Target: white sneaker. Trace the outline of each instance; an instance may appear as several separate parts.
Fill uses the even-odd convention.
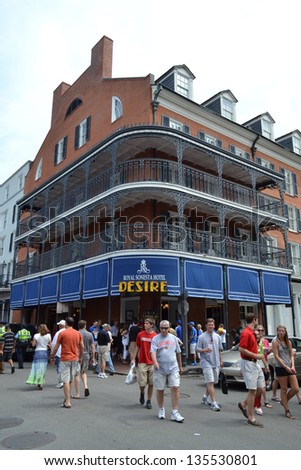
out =
[[[102,378],[107,379],[109,377],[104,373]]]
[[[211,405],[211,410],[216,411],[220,411],[220,407],[218,403],[216,402],[212,402]]]
[[[59,383],[55,385],[55,388],[62,388],[63,387],[63,383]]]
[[[104,378],[104,374],[102,373],[100,373],[96,376],[99,378]]]
[[[260,415],[264,415],[263,414],[262,408],[256,408],[255,406],[254,410],[256,414],[262,416]]]
[[[158,419],[165,419],[165,410],[164,408],[160,408],[159,411],[158,415]]]
[[[184,421],[184,417],[180,415],[180,414],[177,410],[176,412],[172,412],[171,415],[171,420],[174,421],[178,422],[182,422]]]
[[[202,399],[202,403],[208,406],[210,406],[211,405],[211,401],[209,396],[204,395]]]

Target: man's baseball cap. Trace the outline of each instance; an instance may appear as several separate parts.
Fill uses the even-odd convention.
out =
[[[65,326],[66,325],[66,321],[65,320],[61,320],[56,324],[59,325],[64,325]]]
[[[195,326],[195,323],[192,321],[187,324],[194,326]]]

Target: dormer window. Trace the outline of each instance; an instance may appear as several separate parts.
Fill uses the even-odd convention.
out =
[[[233,106],[235,104],[228,99],[224,97],[222,99],[222,115],[228,119],[233,120],[234,111]]]
[[[294,136],[293,137],[293,151],[298,154],[301,155],[301,141],[300,137]]]
[[[157,80],[156,79],[156,84],[161,84],[165,87],[187,98],[192,99],[193,97],[193,81],[195,77],[186,65],[182,64],[184,65],[179,65],[175,66],[170,69],[162,76]]]
[[[263,119],[262,122],[262,135],[268,138],[268,139],[272,139],[272,126],[270,122],[265,119]]]
[[[246,127],[251,129],[255,132],[271,140],[275,139],[274,138],[273,131],[273,125],[275,122],[271,115],[267,112],[263,114],[262,114],[243,124]]]
[[[236,122],[235,105],[236,107],[237,100],[233,94],[230,90],[225,90],[220,92],[212,97],[205,101],[202,105],[203,106],[220,115],[232,121]]]
[[[277,138],[275,141],[282,146],[290,150],[299,155],[301,155],[301,133],[298,129],[294,131],[287,134]]]

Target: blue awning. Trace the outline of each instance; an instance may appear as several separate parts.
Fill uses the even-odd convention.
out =
[[[22,283],[16,283],[11,285],[11,291],[10,306],[12,309],[16,309],[22,307],[23,307],[24,291],[24,286],[25,286],[24,282],[20,282]]]
[[[70,301],[79,300],[81,295],[81,268],[69,270],[61,272],[60,284],[60,288],[59,301],[62,302]]]
[[[268,303],[285,304],[291,304],[291,299],[289,283],[289,278],[287,274],[268,272],[264,271],[262,274],[263,294],[264,302]]]
[[[187,290],[188,296],[195,297],[199,297],[217,299],[224,299],[223,278],[223,270],[222,265],[190,261],[185,261],[184,266],[185,289]]]
[[[259,303],[261,300],[260,292],[259,271],[253,270],[237,267],[227,267],[228,289],[228,298],[231,300],[237,300],[249,302],[254,302]]]
[[[167,294],[176,296],[180,295],[180,282],[179,259],[171,257],[139,256],[130,256],[128,257],[121,257],[112,260],[112,268],[111,291],[111,295],[119,295],[119,282],[138,282],[142,283],[147,282],[167,282]]]
[[[83,294],[83,299],[93,298],[107,296],[108,294],[108,267],[109,265],[107,261],[84,266],[84,271]]]
[[[26,281],[25,291],[25,295],[24,306],[31,306],[38,305],[39,303],[39,295],[40,283],[40,279],[32,279],[34,280],[30,280]]]
[[[49,304],[56,303],[58,299],[58,274],[50,274],[52,275],[43,276],[41,282],[41,289],[40,304]]]

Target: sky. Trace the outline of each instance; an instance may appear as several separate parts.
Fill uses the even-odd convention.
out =
[[[72,84],[90,64],[91,49],[105,35],[113,40],[113,77],[126,77],[145,76],[151,73],[158,78],[174,65],[185,64],[196,77],[194,81],[194,101],[201,103],[222,90],[230,89],[238,101],[236,106],[237,122],[241,124],[262,113],[269,112],[275,121],[274,130],[275,138],[297,129],[301,130],[300,55],[300,20],[295,0],[288,0],[284,3],[271,0],[110,0],[4,0],[0,0],[0,150],[0,185],[4,182],[27,161],[34,159],[50,127],[52,100],[53,92],[62,81]]]

